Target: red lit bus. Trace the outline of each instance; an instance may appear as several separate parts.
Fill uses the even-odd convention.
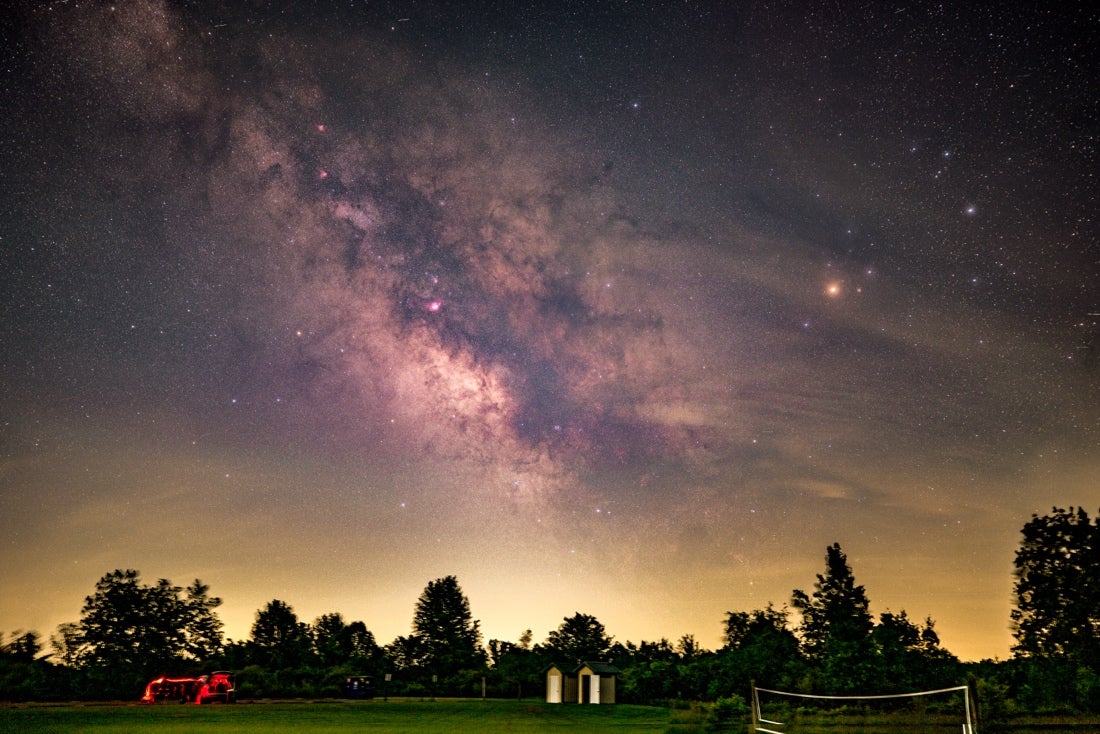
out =
[[[141,703],[152,703],[168,701],[199,704],[212,703],[232,703],[236,701],[235,675],[227,671],[215,671],[208,676],[171,678],[163,675],[147,684]]]

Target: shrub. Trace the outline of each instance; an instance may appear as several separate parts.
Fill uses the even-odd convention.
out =
[[[726,730],[742,722],[750,714],[750,709],[744,698],[736,694],[732,694],[728,697],[719,698],[711,709],[708,724],[711,729],[718,731]]]

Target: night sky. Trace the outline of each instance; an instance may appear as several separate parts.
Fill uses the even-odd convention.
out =
[[[278,597],[308,622],[329,611],[364,621],[382,644],[409,633],[413,608],[427,581],[455,574],[487,639],[515,640],[530,627],[537,642],[575,611],[595,615],[619,642],[694,636],[717,648],[725,613],[785,604],[824,571],[825,546],[838,541],[873,607],[934,620],[944,646],[966,660],[1010,655],[1013,558],[1024,522],[1056,506],[1100,507],[1100,230],[1097,219],[1097,12],[1044,3],[633,2],[601,0],[539,4],[410,2],[85,2],[22,3],[0,22],[0,630],[51,632],[78,616],[98,577],[116,568],[138,568],[145,581],[208,582],[230,637],[244,639],[259,607]]]

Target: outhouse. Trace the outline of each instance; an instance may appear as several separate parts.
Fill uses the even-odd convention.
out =
[[[586,661],[568,671],[560,665],[551,665],[546,672],[546,699],[548,703],[571,703],[614,704],[616,699],[616,683],[619,670],[611,664],[598,661]]]

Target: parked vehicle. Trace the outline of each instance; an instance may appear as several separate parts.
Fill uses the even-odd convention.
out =
[[[359,700],[374,698],[375,690],[371,679],[364,676],[351,676],[346,679],[345,692],[347,698]]]
[[[235,674],[227,671],[216,671],[208,675],[196,677],[185,677],[171,678],[163,675],[147,684],[144,695],[141,699],[141,703],[154,703],[174,700],[180,703],[231,703],[236,702]]]

